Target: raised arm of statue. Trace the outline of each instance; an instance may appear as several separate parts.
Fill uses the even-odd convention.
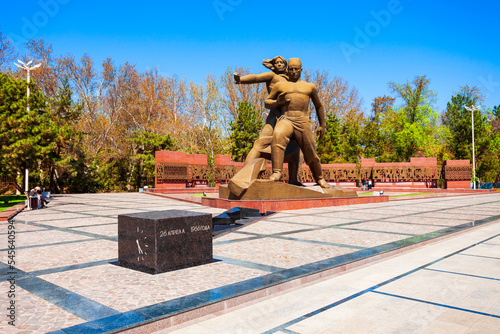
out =
[[[250,84],[268,82],[272,80],[276,75],[274,72],[264,72],[266,73],[256,74],[252,74],[241,76],[237,73],[234,73],[234,79],[236,84]]]

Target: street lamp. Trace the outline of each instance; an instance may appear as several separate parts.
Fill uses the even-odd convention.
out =
[[[29,114],[29,100],[30,90],[29,86],[30,80],[30,71],[40,67],[41,63],[31,66],[29,65],[33,62],[31,61],[27,62],[29,63],[25,63],[18,59],[18,63],[14,63],[16,66],[27,71],[27,111]],[[29,175],[28,168],[26,168],[25,187],[25,191],[27,192],[29,191],[28,184],[28,179]]]
[[[476,189],[475,170],[475,153],[474,134],[474,112],[480,109],[480,105],[471,107],[465,106],[465,109],[471,112],[472,128],[472,146],[473,164],[473,189]]]

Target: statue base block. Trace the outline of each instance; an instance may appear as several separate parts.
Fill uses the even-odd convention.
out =
[[[356,191],[335,186],[328,188],[321,188],[319,185],[311,187],[304,187],[263,179],[256,179],[251,182],[247,190],[238,196],[230,190],[228,185],[221,185],[219,188],[219,198],[207,197],[201,197],[201,205],[224,209],[229,209],[235,207],[241,207],[257,209],[263,214],[267,212],[336,206],[383,202],[389,202],[388,196],[364,196],[358,197]]]
[[[306,187],[297,186],[269,180],[258,179],[253,181],[245,192],[240,196],[235,195],[234,193],[230,191],[228,186],[222,184],[219,188],[219,198],[229,199],[250,200],[276,200],[299,199],[330,198],[333,197],[357,197],[357,193],[353,190],[343,188],[335,186],[331,186],[331,188],[321,188],[320,186]]]
[[[389,198],[386,194],[382,196],[336,197],[311,198],[305,199],[268,200],[247,200],[229,199],[209,197],[201,197],[202,205],[226,210],[235,207],[241,207],[259,209],[261,214],[290,210],[330,207],[384,202],[389,202]]]

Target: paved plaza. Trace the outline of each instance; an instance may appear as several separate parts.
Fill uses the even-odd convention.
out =
[[[218,214],[225,211],[171,199],[136,193],[59,195],[53,198],[47,209],[21,212],[14,219],[16,253],[15,284],[16,327],[10,326],[6,315],[1,318],[0,329],[1,333],[98,333],[128,329],[132,332],[144,333],[156,330],[179,333],[495,333],[500,326],[500,193],[446,197],[421,198],[370,204],[279,212],[214,240],[214,263],[155,275],[147,274],[118,266],[117,214],[175,209]],[[0,304],[5,314],[11,298],[7,296],[12,284],[7,281],[12,275],[8,265],[8,223],[0,223],[0,263],[1,287]],[[205,317],[197,317],[193,310],[209,306],[219,302]],[[342,272],[322,277],[321,273],[343,265]],[[259,291],[266,291],[265,295],[245,301],[241,296],[256,296]],[[305,283],[312,274],[317,280]],[[347,265],[354,261],[360,264],[356,267]],[[300,286],[288,282],[304,281]],[[230,302],[239,296],[240,303]],[[413,247],[420,242],[425,246]],[[413,249],[400,253],[401,249]]]
[[[423,334],[458,333],[499,333],[500,323],[500,250],[499,223],[486,226],[361,268],[351,270],[343,274],[265,299],[257,303],[248,303],[228,312],[211,315],[159,332],[177,334],[218,333],[269,333],[290,334],[321,333],[325,334],[366,333],[376,334],[395,333],[418,333]]]

